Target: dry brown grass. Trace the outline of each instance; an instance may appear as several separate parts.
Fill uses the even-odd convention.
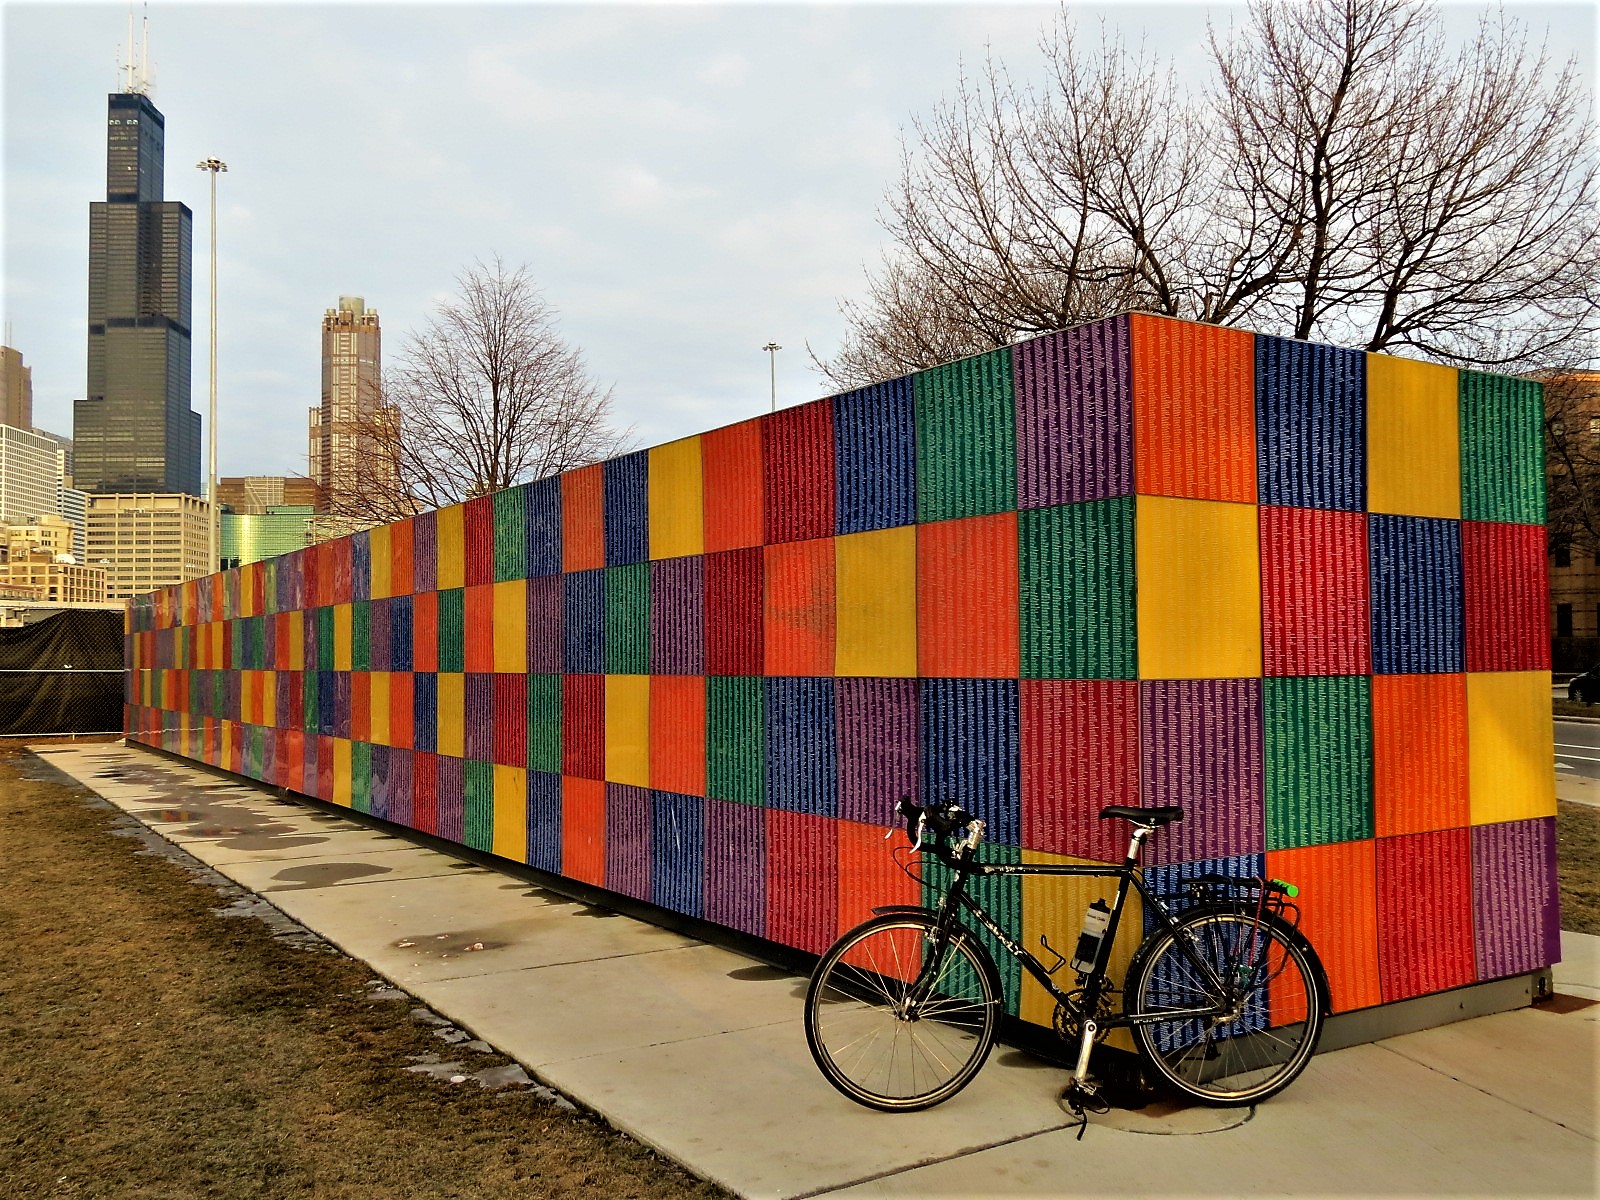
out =
[[[1559,802],[1557,818],[1557,847],[1562,929],[1600,936],[1600,809],[1570,802]]]
[[[711,1197],[726,1195],[593,1119],[566,1113],[524,1087],[493,1091],[429,1080],[403,1070],[412,1057],[446,1048],[410,1015],[411,1002],[373,999],[368,967],[340,956],[290,948],[256,921],[219,918],[217,894],[168,861],[138,854],[138,842],[112,835],[118,815],[14,750],[0,747],[0,821],[8,834],[0,886],[0,926],[11,936],[0,980],[0,1188],[7,1196],[144,1198],[326,1198]]]

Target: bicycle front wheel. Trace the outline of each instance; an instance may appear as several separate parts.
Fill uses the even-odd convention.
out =
[[[1136,1022],[1131,1029],[1142,1055],[1178,1092],[1212,1105],[1243,1105],[1264,1099],[1286,1088],[1306,1067],[1321,1034],[1323,1007],[1319,977],[1305,944],[1283,926],[1235,912],[1196,912],[1179,921],[1178,933],[1158,933],[1127,991],[1128,1012],[1142,1019],[1171,1014],[1166,1020]],[[1195,955],[1209,965],[1216,982],[1196,963]]]
[[[890,1111],[927,1109],[958,1093],[980,1070],[993,1044],[1000,1004],[994,970],[985,951],[962,929],[940,939],[932,917],[913,913],[878,916],[846,933],[823,957],[812,976],[805,1001],[807,1043],[820,1070],[839,1091],[864,1106]]]

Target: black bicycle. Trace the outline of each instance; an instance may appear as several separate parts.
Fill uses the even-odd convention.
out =
[[[1303,1071],[1316,1047],[1330,1002],[1325,973],[1313,949],[1298,931],[1297,889],[1283,881],[1206,874],[1185,883],[1189,903],[1177,914],[1147,884],[1137,866],[1143,844],[1156,830],[1183,817],[1181,807],[1106,807],[1100,818],[1124,818],[1135,827],[1122,865],[1020,864],[978,862],[984,824],[950,803],[922,807],[904,799],[899,805],[914,854],[929,852],[950,871],[948,890],[936,908],[890,906],[842,936],[822,957],[807,988],[805,1015],[808,1044],[819,1069],[840,1092],[865,1106],[890,1111],[923,1110],[950,1098],[972,1080],[990,1053],[1004,1004],[999,974],[989,951],[960,917],[968,913],[1055,998],[1055,1030],[1077,1049],[1076,1066],[1063,1098],[1075,1113],[1106,1110],[1103,1087],[1088,1074],[1091,1049],[1111,1028],[1128,1028],[1140,1054],[1157,1076],[1183,1095],[1217,1106],[1253,1104],[1284,1089]],[[1026,875],[1117,879],[1115,902],[1092,904],[1071,963],[1076,986],[1064,990],[1052,978],[1068,961],[1041,936],[1041,945],[1056,961],[1049,966],[1016,942],[967,891],[969,878]],[[1141,894],[1149,929],[1127,969],[1119,1012],[1106,966],[1130,890]]]

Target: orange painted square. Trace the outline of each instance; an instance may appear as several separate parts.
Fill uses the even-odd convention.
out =
[[[702,479],[704,514],[704,549],[706,553],[762,545],[764,536],[763,491],[763,456],[760,423],[752,420],[702,434]]]
[[[350,741],[369,741],[371,728],[370,711],[370,672],[350,672]]]
[[[919,525],[917,532],[917,608],[918,674],[928,677],[1016,678],[1019,674],[1019,631],[1017,513],[1004,513]]]
[[[1301,912],[1300,930],[1314,947],[1328,975],[1334,1012],[1345,1012],[1382,1003],[1378,961],[1375,842],[1368,840],[1271,851],[1266,856],[1267,876],[1284,880],[1301,889],[1295,901]]]
[[[766,546],[764,553],[765,585],[765,609],[763,625],[765,673],[769,675],[823,676],[832,675],[835,663],[835,576],[834,541],[832,537]]]
[[[1255,429],[1254,335],[1244,331],[1135,313],[1131,320],[1136,492],[1140,494],[1250,503],[1257,500],[1257,459]]]
[[[394,596],[409,595],[414,591],[414,520],[405,520],[390,526],[389,541],[391,559],[389,581],[389,593]]]
[[[389,746],[410,749],[414,744],[414,675],[410,672],[395,672],[390,674],[388,692],[389,716],[388,720]]]
[[[597,886],[603,886],[605,875],[605,784],[601,781],[565,776],[562,782],[562,875]]]
[[[494,652],[494,585],[489,583],[464,588],[463,632],[465,644],[464,670],[469,673],[491,674],[495,671]]]
[[[873,907],[887,905],[917,905],[922,902],[921,885],[905,873],[896,862],[895,853],[908,854],[911,847],[903,829],[896,829],[886,841],[883,828],[840,819],[836,822],[838,851],[838,913],[837,932],[841,933],[870,918]]]
[[[705,796],[705,680],[703,676],[662,676],[650,677],[649,712],[649,778],[651,788],[693,796]]]
[[[1462,674],[1434,675],[1376,675],[1372,680],[1375,829],[1380,838],[1470,825],[1466,680]]]
[[[561,476],[562,500],[562,538],[563,572],[570,572],[604,567],[603,472],[600,463],[566,472]]]

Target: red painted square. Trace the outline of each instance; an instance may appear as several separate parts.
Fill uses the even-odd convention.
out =
[[[605,722],[604,693],[604,676],[567,674],[562,677],[562,774],[592,780],[604,780],[605,752],[604,734]]]
[[[1461,526],[1467,671],[1546,671],[1551,669],[1546,530],[1541,526],[1462,521]]]
[[[1021,687],[1022,847],[1103,862],[1121,861],[1127,849],[1127,831],[1124,823],[1099,819],[1099,813],[1107,804],[1140,805],[1138,683],[1131,681],[1022,680]]]
[[[1267,676],[1357,675],[1371,674],[1371,616],[1366,514],[1357,512],[1263,506],[1260,511],[1263,664]]]
[[[500,673],[493,676],[494,699],[493,716],[493,760],[496,764],[522,768],[527,767],[527,733],[528,729],[527,678],[525,674]]]
[[[438,831],[438,755],[428,752],[418,752],[413,755],[412,776],[412,824],[417,830],[436,835]]]
[[[764,811],[767,825],[767,936],[777,942],[821,955],[836,938],[839,917],[837,819],[771,809]]]
[[[831,537],[835,534],[835,456],[831,400],[821,400],[776,411],[761,419],[763,455],[764,541],[771,543]]]
[[[694,796],[705,795],[705,678],[700,676],[658,676],[651,676],[649,708],[650,730],[649,765],[651,788]]]
[[[597,886],[603,886],[605,877],[606,807],[605,785],[602,781],[583,778],[564,777],[562,783],[562,875]]]
[[[489,494],[468,500],[463,507],[465,570],[464,583],[469,587],[492,583],[494,578],[493,515],[493,495]]]
[[[816,540],[787,542],[765,547],[765,607],[763,628],[765,671],[767,675],[832,676],[835,662],[835,576],[834,543],[832,536]]]
[[[1012,512],[920,525],[917,532],[918,673],[926,677],[1015,678],[1019,673],[1019,631],[1017,513]]]
[[[412,659],[413,669],[418,672],[436,672],[438,668],[437,645],[438,593],[431,591],[415,595],[412,602]]]
[[[705,662],[707,675],[761,675],[764,664],[763,615],[763,586],[764,562],[761,547],[704,555]]]
[[[1471,888],[1470,830],[1463,828],[1380,839],[1376,842],[1378,943],[1382,998],[1385,1003],[1465,985],[1476,980]]]

